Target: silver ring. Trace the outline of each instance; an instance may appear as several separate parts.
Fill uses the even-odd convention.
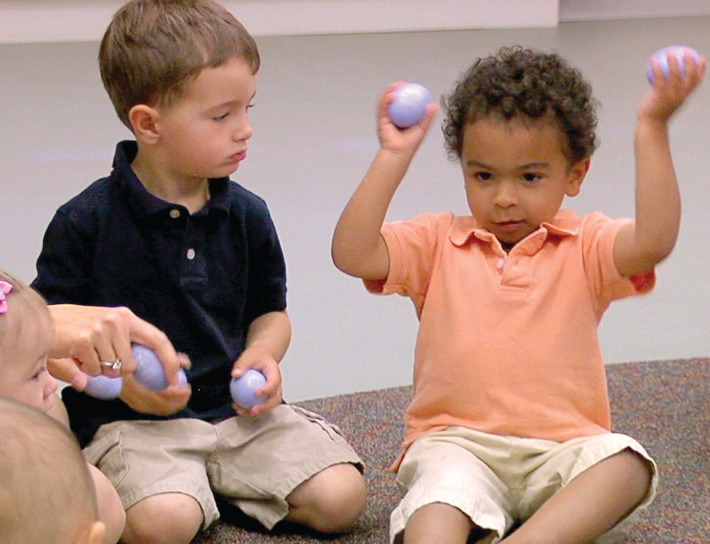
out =
[[[122,366],[122,361],[118,358],[117,358],[113,361],[101,361],[100,364],[101,366],[112,370],[117,372],[121,370]]]

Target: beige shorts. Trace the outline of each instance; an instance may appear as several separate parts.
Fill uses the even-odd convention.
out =
[[[449,504],[464,512],[475,525],[494,533],[491,542],[495,543],[502,539],[515,523],[525,521],[551,496],[585,470],[605,459],[629,448],[647,460],[653,473],[652,482],[649,492],[638,508],[595,542],[604,544],[618,541],[635,522],[640,512],[654,500],[657,483],[657,466],[639,443],[627,436],[613,433],[575,439],[561,443],[543,440],[493,435],[453,426],[445,430],[427,435],[415,441],[408,450],[398,471],[398,482],[407,493],[391,515],[390,542],[400,542],[408,519],[419,508],[434,503]]]
[[[160,493],[181,493],[193,497],[202,508],[205,528],[219,517],[214,494],[232,504],[270,529],[288,514],[289,508],[286,498],[297,486],[329,466],[342,463],[352,463],[362,470],[362,462],[336,426],[327,423],[322,417],[292,405],[280,405],[269,412],[255,417],[233,417],[215,424],[195,419],[178,419],[159,421],[121,421],[103,425],[84,451],[85,458],[100,469],[116,488],[126,510],[143,499]]]

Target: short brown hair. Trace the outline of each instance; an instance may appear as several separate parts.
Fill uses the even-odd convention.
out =
[[[183,92],[185,85],[199,75],[203,69],[216,67],[231,59],[244,58],[256,74],[261,63],[256,42],[243,25],[227,10],[211,0],[131,0],[116,12],[102,39],[99,52],[101,78],[120,120],[131,129],[128,113],[137,104],[168,105]]]

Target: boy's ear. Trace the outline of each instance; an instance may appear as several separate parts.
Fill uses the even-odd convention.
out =
[[[128,118],[137,140],[144,143],[150,144],[156,142],[159,136],[157,128],[157,122],[158,112],[153,108],[144,104],[139,104],[132,107],[129,111]]]
[[[570,168],[568,176],[568,183],[566,193],[567,196],[572,197],[576,196],[580,191],[582,183],[589,169],[591,160],[590,158],[585,158],[573,164]]]

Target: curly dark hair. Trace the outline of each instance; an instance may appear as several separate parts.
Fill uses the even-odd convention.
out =
[[[597,104],[591,93],[591,86],[583,78],[580,72],[555,53],[542,53],[516,46],[501,48],[496,55],[478,59],[462,76],[454,86],[452,93],[442,99],[445,118],[442,125],[447,151],[451,160],[459,160],[462,152],[463,135],[466,125],[480,118],[494,115],[509,120],[514,117],[530,120],[549,119],[559,130],[563,137],[563,151],[571,163],[590,157],[597,146],[595,131],[597,120],[595,109]]]

